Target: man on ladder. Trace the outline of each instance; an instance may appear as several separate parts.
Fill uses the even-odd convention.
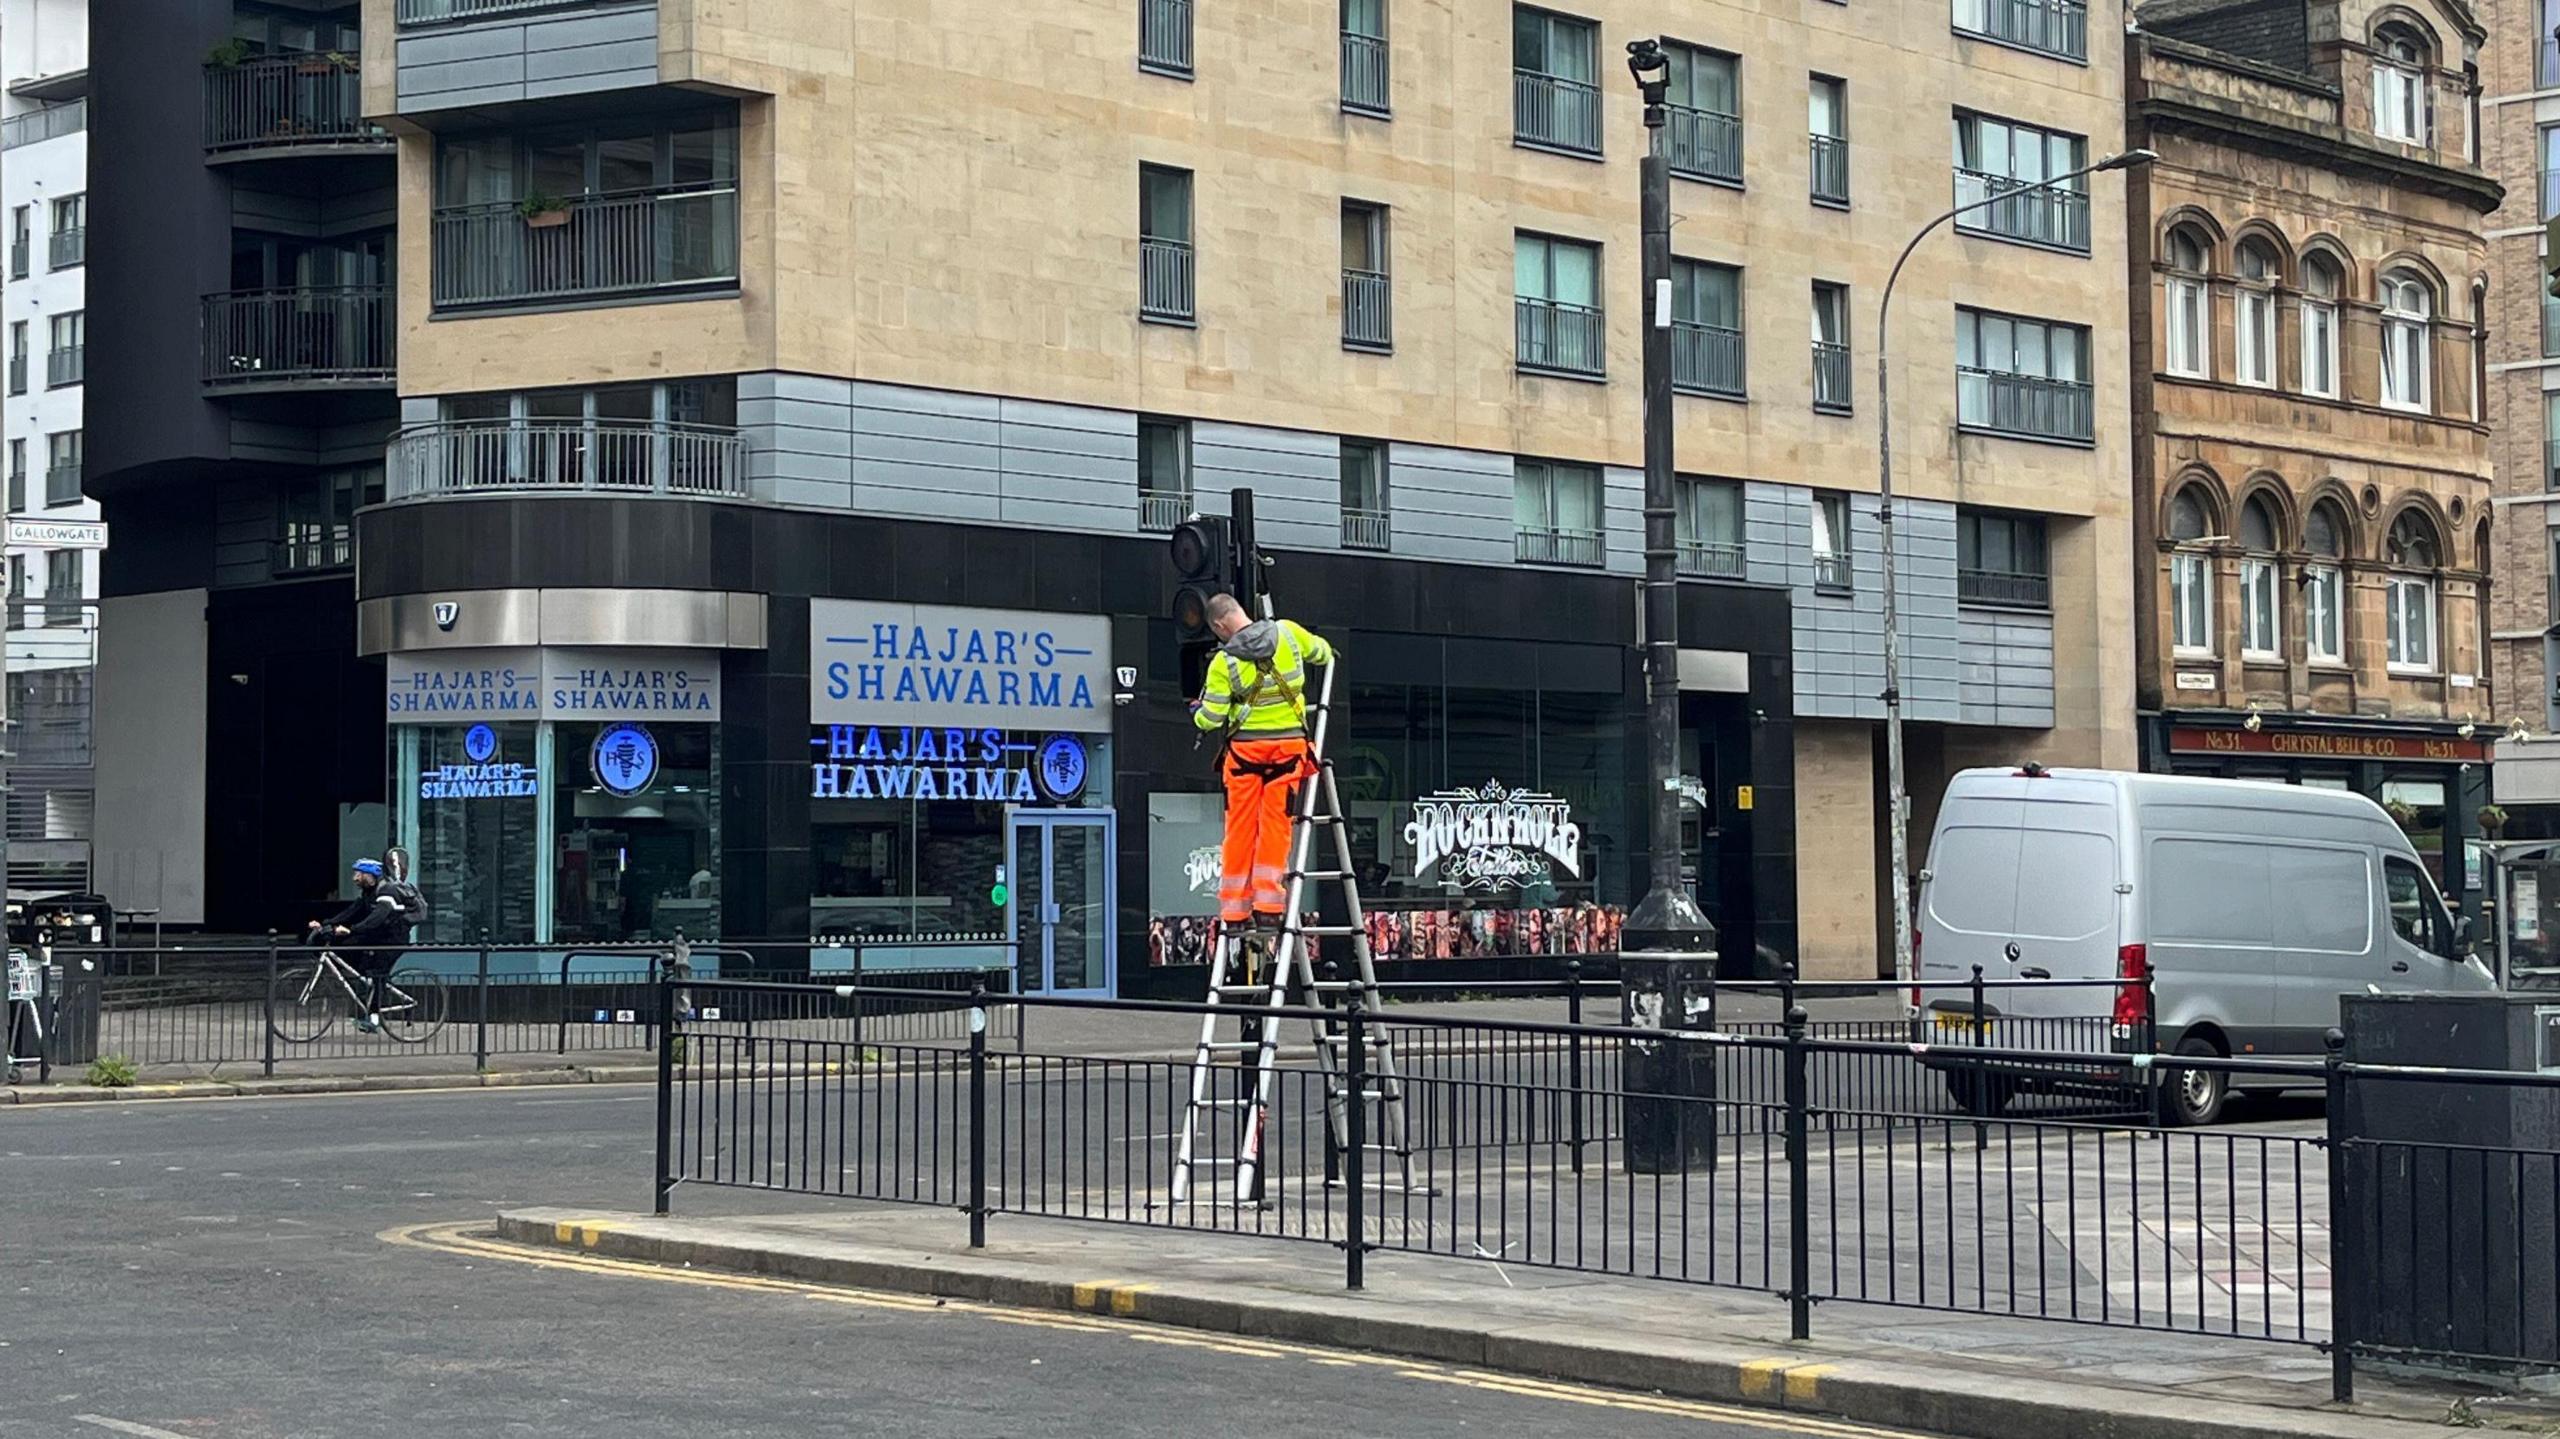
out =
[[[1222,644],[1210,661],[1202,692],[1192,709],[1199,729],[1227,737],[1220,759],[1226,797],[1220,888],[1220,921],[1233,932],[1250,923],[1259,930],[1276,931],[1282,927],[1291,834],[1291,800],[1297,783],[1314,768],[1306,731],[1306,666],[1332,663],[1332,646],[1295,622],[1276,619],[1251,620],[1234,595],[1220,593],[1209,598],[1205,617]]]

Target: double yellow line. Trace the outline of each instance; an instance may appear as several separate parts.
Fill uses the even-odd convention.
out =
[[[932,1297],[846,1288],[666,1266],[593,1254],[537,1249],[496,1241],[483,1221],[391,1228],[377,1237],[396,1246],[603,1276],[755,1292],[862,1308],[948,1315],[1007,1325],[1119,1336],[1137,1342],[1269,1360],[1299,1360],[1329,1367],[1366,1367],[1411,1382],[1456,1386],[1529,1399],[1831,1439],[1899,1439],[1894,1431],[1788,1413],[1647,1395],[1241,1336],[1191,1332],[1094,1314],[1028,1311]],[[1099,1281],[1074,1288],[1078,1308],[1132,1313],[1147,1286]],[[1812,1379],[1820,1367],[1770,1359],[1746,1373],[1746,1384],[1757,1373],[1764,1388],[1783,1386],[1790,1398],[1810,1398]]]

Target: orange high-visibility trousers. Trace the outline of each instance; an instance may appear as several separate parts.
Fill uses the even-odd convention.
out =
[[[1220,889],[1220,917],[1231,924],[1247,921],[1249,912],[1276,915],[1283,913],[1291,827],[1290,804],[1297,782],[1308,770],[1309,746],[1302,736],[1266,739],[1239,739],[1230,744],[1223,766],[1226,803]]]

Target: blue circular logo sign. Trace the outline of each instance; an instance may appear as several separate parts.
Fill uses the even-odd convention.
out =
[[[600,732],[591,751],[591,768],[597,783],[607,792],[618,797],[630,798],[647,790],[659,772],[659,751],[653,737],[642,725],[623,723],[611,725]]]
[[[486,764],[496,752],[497,738],[492,727],[486,723],[473,725],[466,733],[464,744],[467,759],[476,764]]]
[[[1037,753],[1034,770],[1036,780],[1042,792],[1053,802],[1064,802],[1076,798],[1084,789],[1089,774],[1089,758],[1084,742],[1074,734],[1056,734],[1043,741]]]

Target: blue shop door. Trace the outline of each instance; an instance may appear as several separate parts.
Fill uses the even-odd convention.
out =
[[[1111,996],[1116,990],[1116,938],[1115,815],[1109,811],[1069,810],[1022,810],[1015,813],[1012,831],[1013,931],[1018,944],[1018,982],[1023,992],[1076,996]]]

